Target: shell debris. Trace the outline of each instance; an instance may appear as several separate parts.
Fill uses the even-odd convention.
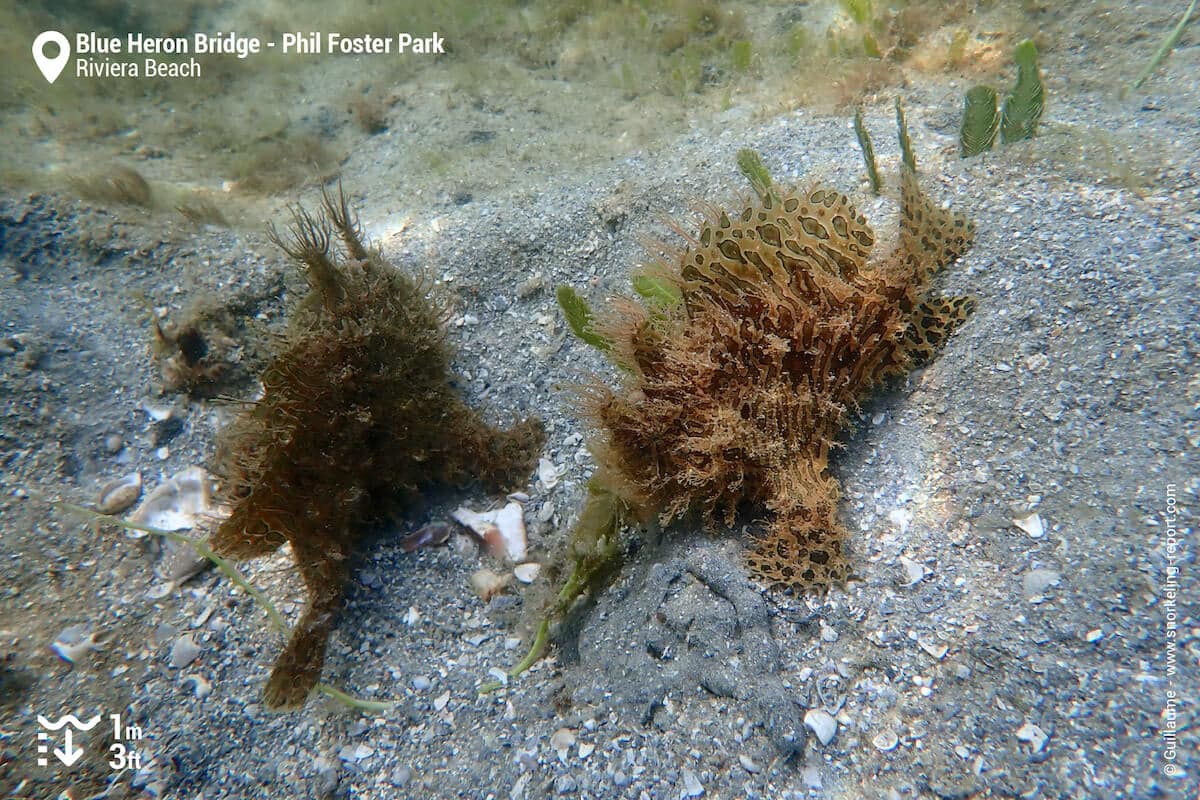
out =
[[[142,479],[140,473],[135,472],[123,476],[107,483],[101,488],[96,503],[96,509],[99,513],[108,515],[120,513],[131,507],[141,494],[142,488]]]
[[[873,745],[879,750],[883,752],[887,752],[896,748],[899,742],[897,734],[892,729],[887,729],[875,735],[872,739]]]
[[[829,713],[820,709],[811,709],[806,712],[804,719],[805,725],[812,730],[823,745],[827,745],[834,739],[837,729],[837,720]]]
[[[514,501],[507,504],[502,508],[481,513],[462,507],[453,512],[452,516],[456,521],[470,529],[483,543],[490,555],[517,563],[525,561],[527,550],[527,539],[523,508],[521,504]]]
[[[1012,524],[1016,527],[1024,532],[1034,539],[1041,539],[1045,534],[1045,529],[1044,524],[1040,516],[1037,512],[1033,512],[1024,516],[1012,519]]]
[[[565,763],[570,749],[575,743],[577,739],[574,731],[566,727],[557,729],[550,737],[550,745],[556,752],[557,756],[561,762]]]
[[[531,584],[536,580],[541,570],[541,564],[534,562],[527,562],[516,566],[513,571],[514,575],[520,583]]]
[[[1040,752],[1044,748],[1049,736],[1038,725],[1027,722],[1017,730],[1016,735],[1019,740],[1030,744],[1034,753]]]
[[[91,631],[85,623],[66,628],[60,632],[50,647],[52,651],[67,663],[74,665],[89,652],[100,649],[97,635]]]
[[[202,467],[194,466],[182,470],[160,485],[146,497],[129,518],[131,522],[167,531],[178,531],[193,528],[202,517],[219,513],[219,508],[213,498],[213,479]],[[140,536],[146,535],[136,532]]]
[[[470,582],[474,590],[485,603],[503,592],[510,582],[510,576],[497,573],[487,568],[483,568],[473,573],[470,577]]]
[[[921,649],[936,660],[942,660],[949,650],[948,645],[931,636],[923,636],[918,638],[917,642]]]
[[[565,468],[556,465],[548,459],[542,457],[539,461],[537,470],[539,481],[544,489],[548,491],[554,488],[558,483]]]

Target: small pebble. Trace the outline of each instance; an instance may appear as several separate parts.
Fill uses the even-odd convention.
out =
[[[913,585],[918,583],[926,577],[927,571],[924,565],[906,557],[902,556],[899,559],[901,565],[904,570],[907,581],[905,585]]]
[[[948,646],[944,643],[939,641],[931,636],[923,636],[918,639],[918,645],[928,654],[936,660],[940,660],[945,656],[948,651]]]
[[[450,691],[447,691],[435,698],[433,705],[436,711],[441,711],[445,709],[450,699],[451,695]]]
[[[157,646],[162,645],[169,641],[173,640],[179,633],[178,629],[174,626],[167,623],[160,623],[151,634],[151,642]]]
[[[1046,590],[1059,584],[1061,577],[1060,573],[1054,570],[1037,568],[1027,571],[1024,575],[1022,580],[1024,593],[1027,599],[1032,601],[1041,597]]]
[[[877,749],[884,752],[890,751],[896,748],[898,744],[898,736],[893,730],[885,730],[873,737],[872,742]]]
[[[746,771],[752,774],[757,774],[761,771],[761,767],[748,756],[744,754],[739,754],[738,758],[741,765]]]
[[[342,761],[350,763],[356,763],[371,757],[375,752],[373,748],[365,744],[360,743],[354,746],[348,745],[344,746],[339,752],[339,757]]]
[[[71,664],[75,664],[89,652],[99,649],[96,643],[96,637],[84,623],[66,628],[60,632],[51,645],[51,649],[64,661]]]
[[[1049,737],[1039,726],[1027,722],[1022,727],[1017,730],[1016,735],[1020,740],[1031,744],[1034,753],[1040,752],[1044,747]]]
[[[679,797],[698,797],[703,795],[705,790],[699,779],[693,771],[689,769],[684,769],[682,774],[683,780],[683,787]]]
[[[169,662],[172,668],[180,669],[189,665],[197,658],[201,651],[191,634],[184,634],[176,639],[171,650]]]
[[[204,699],[211,693],[213,684],[201,675],[193,674],[185,677],[183,680],[185,684],[191,684],[194,696],[199,699]]]
[[[323,757],[319,757],[313,761],[317,771],[315,789],[318,797],[331,797],[336,792],[339,780],[339,773],[336,765]]]

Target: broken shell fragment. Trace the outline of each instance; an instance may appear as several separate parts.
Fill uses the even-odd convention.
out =
[[[69,627],[61,631],[50,646],[51,650],[65,662],[74,665],[89,652],[100,649],[96,635],[84,624]]]
[[[1043,522],[1040,516],[1036,511],[1023,517],[1013,518],[1012,523],[1014,526],[1028,534],[1032,538],[1037,539],[1042,538],[1045,534],[1045,530]]]
[[[180,471],[151,492],[129,518],[131,522],[161,530],[178,531],[194,527],[201,516],[213,513],[216,509],[213,499],[213,480],[202,467],[193,466]]]
[[[170,666],[175,669],[181,669],[190,665],[201,653],[201,648],[196,642],[191,633],[180,636],[176,639],[170,651],[169,660]]]
[[[413,533],[403,538],[400,543],[402,550],[407,553],[423,548],[439,546],[445,544],[449,539],[454,529],[449,523],[442,521],[434,521],[423,526]]]
[[[553,489],[558,483],[562,473],[562,469],[546,458],[540,458],[538,466],[538,477],[541,484],[547,491]]]
[[[911,586],[916,584],[923,580],[928,574],[927,568],[922,564],[904,556],[900,556],[899,561],[904,571],[907,581],[903,586]]]
[[[837,730],[837,720],[826,711],[819,709],[810,709],[805,714],[804,721],[805,725],[814,732],[821,743],[827,746],[833,739]]]
[[[108,515],[120,513],[130,507],[140,496],[142,489],[142,479],[140,473],[132,473],[107,483],[101,488],[96,503],[96,509],[99,513]]]
[[[458,508],[452,515],[455,520],[470,529],[484,544],[491,556],[521,563],[526,557],[527,540],[522,505],[516,502],[510,502],[500,509],[481,513],[465,508]]]
[[[945,656],[948,651],[948,646],[935,638],[928,636],[918,637],[918,644],[922,650],[935,659],[940,660]]]
[[[890,751],[896,748],[898,744],[898,735],[893,731],[889,729],[885,730],[873,737],[872,742],[877,749],[884,752]]]
[[[477,571],[471,575],[470,580],[472,587],[484,602],[488,602],[495,596],[503,592],[510,580],[509,576],[499,574],[489,569],[484,568]]]
[[[162,422],[168,419],[174,414],[175,410],[172,406],[156,406],[147,401],[140,406],[153,422]]]
[[[563,727],[555,731],[550,738],[550,746],[555,750],[557,755],[560,760],[565,762],[569,749],[574,745],[577,739],[573,730]]]
[[[530,562],[515,566],[513,572],[518,581],[525,584],[530,584],[534,582],[540,572],[541,565],[535,562]]]

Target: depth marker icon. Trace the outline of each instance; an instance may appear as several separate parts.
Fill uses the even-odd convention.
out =
[[[68,714],[55,721],[51,721],[42,715],[38,715],[38,722],[41,727],[51,731],[57,731],[66,728],[63,732],[64,745],[62,749],[56,748],[52,751],[54,756],[67,767],[71,766],[83,756],[86,751],[74,745],[72,728],[81,731],[89,731],[99,723],[101,716],[97,714],[85,724],[72,714]],[[49,734],[39,730],[37,741],[42,742],[49,739]],[[45,754],[50,745],[38,744],[38,754]],[[48,759],[40,756],[37,760],[38,766],[48,766]]]

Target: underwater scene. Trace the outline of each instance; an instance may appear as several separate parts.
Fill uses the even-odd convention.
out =
[[[592,799],[1200,798],[1200,586],[1194,514],[1200,482],[1200,9],[1197,1],[881,0],[445,0],[149,2],[41,0],[0,6],[0,798],[19,800],[350,798]]]

